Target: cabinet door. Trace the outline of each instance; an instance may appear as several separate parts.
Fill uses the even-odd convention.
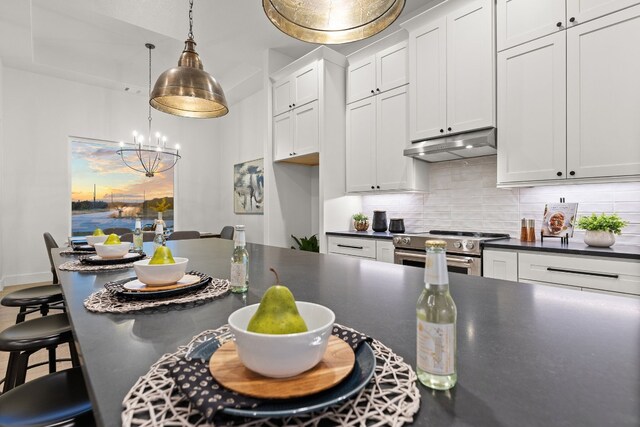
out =
[[[293,89],[294,93],[292,97],[293,105],[296,108],[318,99],[318,65],[316,61],[308,66],[302,68],[292,76],[291,81],[292,79]]]
[[[494,57],[492,23],[492,1],[481,0],[472,3],[447,16],[447,131],[457,133],[485,127],[494,126]]]
[[[640,56],[637,51],[640,38],[640,5],[577,26],[567,31],[567,168],[571,178],[619,176],[640,174]]]
[[[292,86],[291,81],[289,77],[278,81],[273,84],[273,115],[274,117],[287,111],[291,109],[292,99]]]
[[[640,3],[640,0],[567,0],[567,10],[568,26],[571,27],[605,15],[634,5]],[[573,17],[573,22],[570,21]]]
[[[482,257],[483,267],[483,277],[486,277],[517,282],[518,280],[518,253],[514,251],[512,252],[489,250],[484,249]]]
[[[293,125],[293,155],[295,156],[318,152],[319,150],[319,121],[318,102],[314,101],[301,107],[296,107],[292,112],[294,122]]]
[[[348,105],[347,112],[346,169],[346,183],[348,192],[354,192],[371,191],[375,189],[376,129],[376,97],[370,97]]]
[[[566,157],[566,50],[565,33],[558,33],[499,53],[498,58],[498,123],[499,135],[497,160],[498,164],[498,183],[560,179],[565,177]]]
[[[446,37],[446,18],[441,18],[411,33],[409,39],[410,56],[409,60],[410,68],[409,76],[410,82],[410,141],[415,141],[435,137],[443,134],[446,127]]]
[[[375,56],[371,56],[364,60],[350,65],[348,69],[347,98],[347,103],[354,102],[374,95],[376,86],[376,73]]]
[[[291,113],[287,112],[273,118],[273,133],[274,155],[274,160],[280,160],[289,158],[292,154],[293,150],[292,131],[293,122]]]
[[[412,158],[404,156],[403,151],[407,145],[407,115],[408,111],[407,88],[403,86],[383,93],[376,97],[377,110],[376,117],[376,170],[377,180],[376,189],[385,190],[398,190],[407,188],[411,182]]]
[[[394,252],[395,248],[392,241],[380,240],[376,240],[376,260],[389,263],[394,263]]]
[[[404,85],[408,83],[408,67],[407,44],[402,43],[386,49],[376,54],[376,88],[377,92],[383,92]]]
[[[565,0],[497,0],[497,46],[499,51],[554,33],[566,28],[565,15]],[[560,28],[556,25],[561,22]]]

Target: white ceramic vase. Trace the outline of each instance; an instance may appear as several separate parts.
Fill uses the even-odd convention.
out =
[[[615,242],[615,235],[613,232],[603,231],[593,231],[587,230],[585,234],[584,239],[585,244],[596,247],[608,247],[612,246]]]

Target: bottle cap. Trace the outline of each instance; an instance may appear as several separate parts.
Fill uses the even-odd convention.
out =
[[[522,218],[521,223],[522,227],[526,227],[527,225],[528,220],[524,218]]]
[[[425,247],[428,248],[446,248],[446,242],[442,240],[429,240],[425,242]]]
[[[236,231],[243,231],[245,230],[245,226],[243,225],[236,225],[235,227]]]

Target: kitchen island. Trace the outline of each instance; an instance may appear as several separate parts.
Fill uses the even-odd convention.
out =
[[[639,425],[640,418],[640,299],[451,274],[451,292],[458,308],[458,385],[448,392],[435,392],[421,386],[421,407],[414,420],[414,425],[425,426],[463,425],[486,426],[568,425],[572,426]],[[336,313],[336,321],[354,328],[379,340],[415,367],[415,304],[423,286],[423,269],[398,265],[249,244],[251,285],[246,297],[231,294],[202,305],[150,314],[96,314],[86,311],[82,301],[109,281],[132,276],[132,270],[96,274],[58,271],[98,423],[104,426],[120,426],[121,401],[132,385],[165,353],[173,352],[203,330],[216,328],[226,323],[228,315],[242,306],[259,302],[263,292],[274,282],[269,266],[277,270],[283,283],[292,290],[297,300],[318,302],[329,307]],[[167,242],[174,255],[190,258],[188,267],[221,278],[229,278],[229,261],[234,243],[220,238]],[[54,251],[56,266],[67,260]],[[144,246],[148,254],[152,246]]]

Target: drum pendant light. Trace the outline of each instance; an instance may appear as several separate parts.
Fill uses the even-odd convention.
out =
[[[195,50],[195,43],[192,30],[193,24],[192,14],[193,6],[193,0],[189,0],[189,29],[188,38],[185,42],[185,47],[178,62],[178,66],[165,71],[158,77],[150,96],[150,105],[160,111],[178,116],[196,118],[214,118],[222,116],[228,113],[227,102],[223,91],[216,79],[204,71],[202,63],[198,54]]]
[[[364,39],[373,36],[386,28],[395,21],[404,8],[405,0],[263,0],[263,7],[267,16],[276,27],[285,33],[297,39],[308,42],[324,44],[337,44],[351,42]]]

